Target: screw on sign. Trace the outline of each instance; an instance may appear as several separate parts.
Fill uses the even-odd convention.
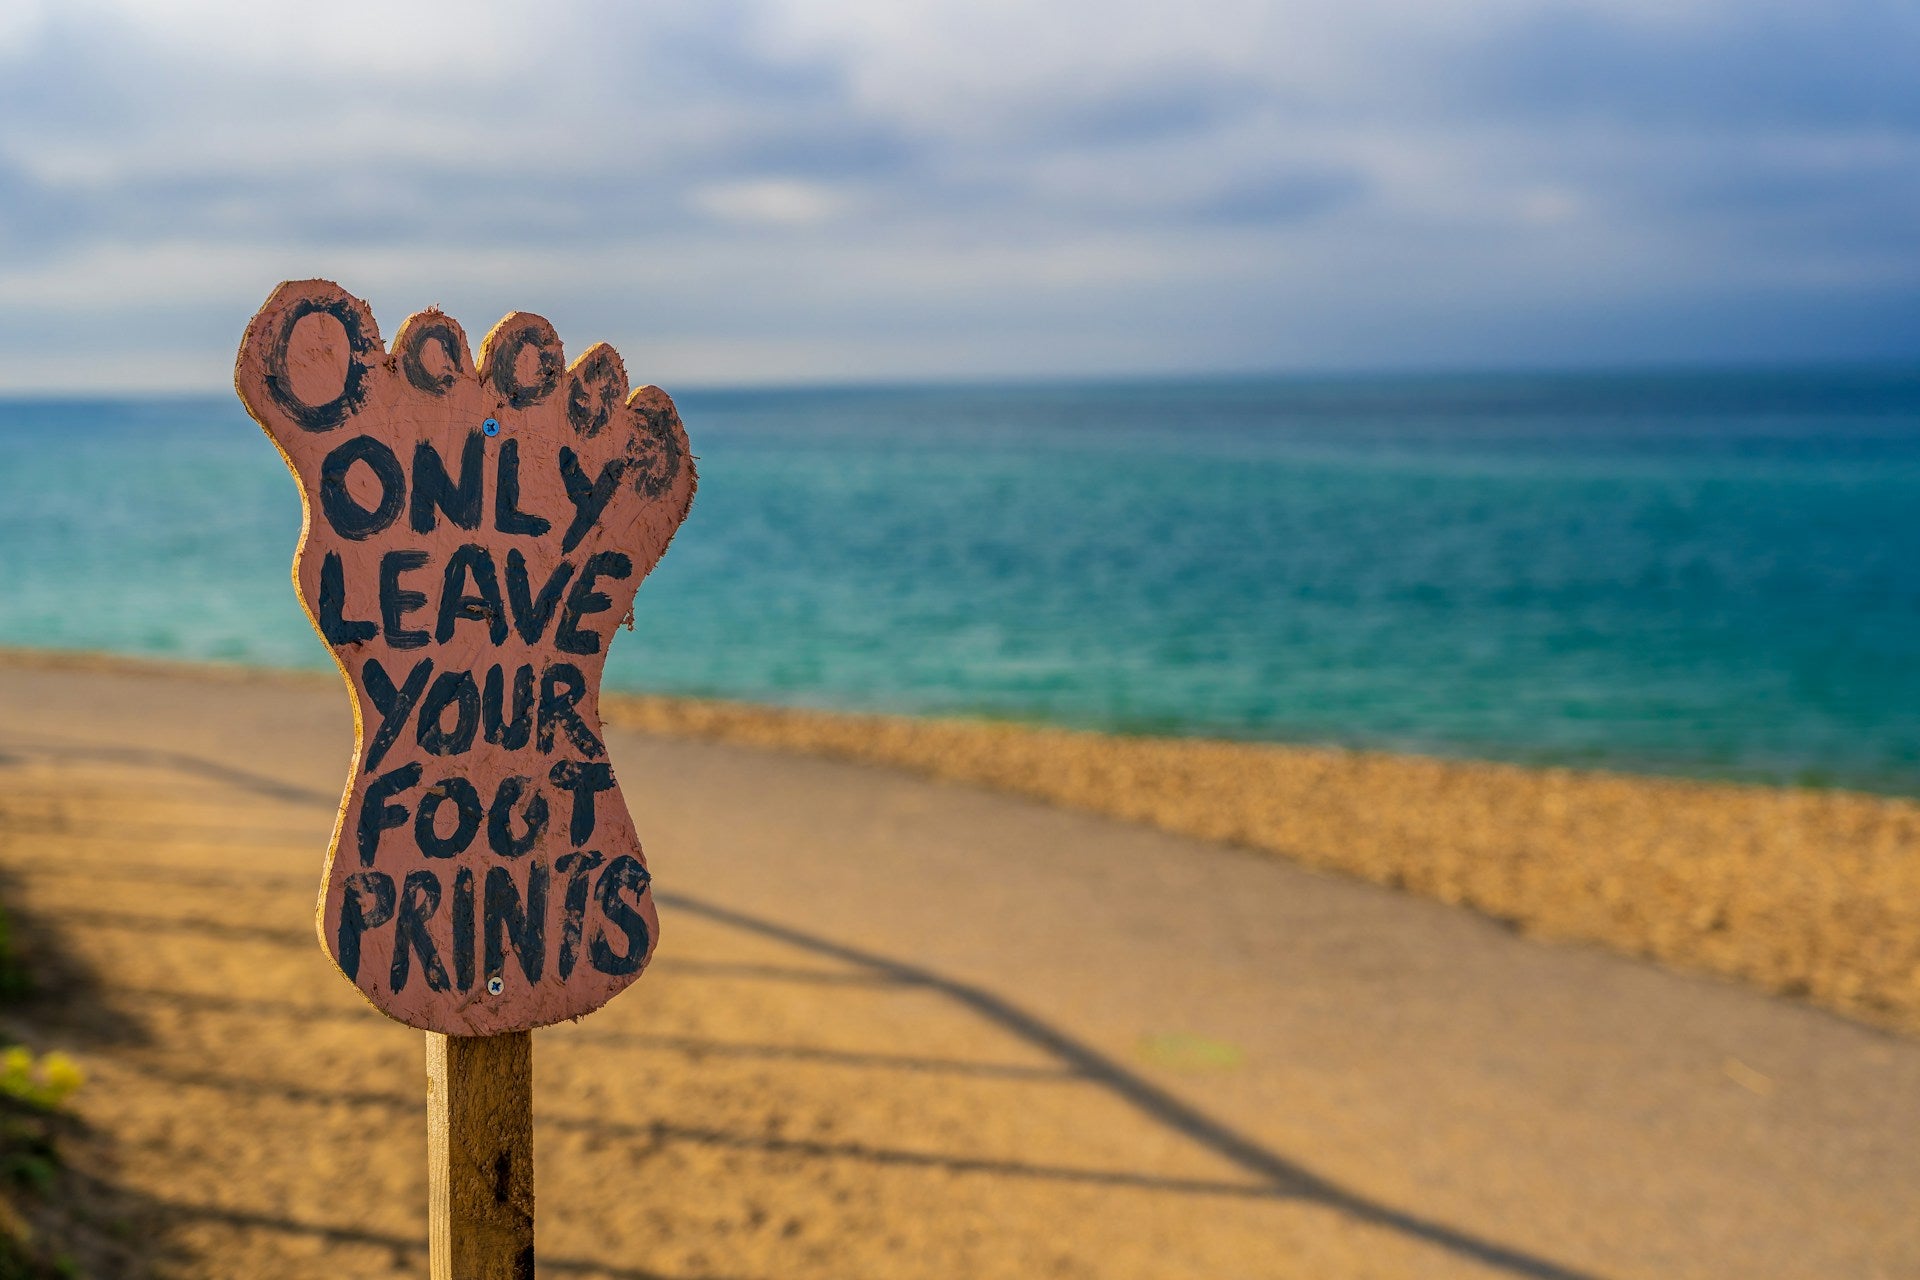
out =
[[[369,307],[330,281],[282,283],[247,327],[236,363],[236,387],[247,409],[280,450],[300,486],[306,521],[293,566],[300,599],[349,683],[357,728],[351,772],[322,877],[320,938],[342,972],[382,1013],[428,1032],[430,1233],[435,1280],[533,1276],[529,1030],[591,1012],[640,976],[657,942],[658,926],[643,853],[608,760],[597,705],[610,638],[687,513],[696,487],[693,459],[672,401],[655,386],[630,391],[621,357],[601,343],[568,365],[552,326],[532,313],[510,313],[483,340],[476,364],[461,326],[435,309],[410,316],[385,350]]]

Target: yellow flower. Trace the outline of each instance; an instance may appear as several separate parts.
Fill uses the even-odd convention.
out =
[[[47,1093],[53,1102],[61,1101],[85,1083],[85,1072],[67,1055],[56,1050],[42,1058],[41,1069]]]

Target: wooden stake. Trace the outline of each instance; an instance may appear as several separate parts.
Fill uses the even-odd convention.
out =
[[[531,1032],[521,1032],[483,1037],[449,1036],[427,1032],[430,1280],[534,1280],[534,1199],[531,1098]]]

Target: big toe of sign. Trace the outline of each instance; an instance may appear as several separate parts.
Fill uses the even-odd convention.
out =
[[[236,363],[236,384],[245,406],[279,448],[300,486],[307,518],[293,566],[301,601],[350,683],[359,732],[349,785],[327,860],[320,906],[321,938],[343,973],[382,1011],[412,1026],[456,1035],[498,1035],[593,1011],[640,975],[657,943],[657,920],[642,849],[604,749],[597,696],[610,637],[691,507],[694,463],[673,402],[652,385],[630,391],[620,355],[600,343],[568,365],[551,324],[532,313],[511,313],[484,338],[476,367],[460,324],[434,309],[410,316],[386,350],[368,305],[329,281],[283,283],[249,324]]]

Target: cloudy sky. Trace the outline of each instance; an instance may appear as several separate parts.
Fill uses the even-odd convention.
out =
[[[658,0],[647,4],[58,3],[0,0],[0,388],[216,388],[226,384],[240,327],[278,279],[327,275],[371,300],[387,334],[416,307],[440,302],[477,332],[514,306],[548,314],[572,349],[611,339],[639,376],[668,383],[1916,358],[1920,348],[1920,7],[1914,0],[834,0]]]

